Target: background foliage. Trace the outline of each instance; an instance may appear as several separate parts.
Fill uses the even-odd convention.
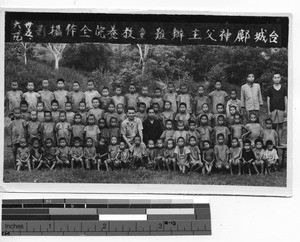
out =
[[[148,85],[151,91],[158,86],[164,88],[167,81],[173,81],[178,89],[180,83],[187,83],[191,93],[195,93],[199,84],[204,85],[209,91],[213,89],[214,81],[223,80],[225,92],[234,87],[238,89],[245,81],[246,76],[250,72],[254,73],[264,92],[270,86],[273,72],[280,72],[283,77],[283,82],[287,84],[288,64],[287,48],[271,49],[247,47],[201,46],[151,46],[145,59],[145,69],[143,73],[139,50],[136,45],[100,44],[68,44],[62,55],[58,70],[54,69],[54,60],[46,47],[40,44],[30,44],[26,51],[28,62],[24,64],[24,49],[20,43],[5,43],[5,87],[6,91],[10,89],[10,81],[17,80],[20,84],[21,89],[25,92],[27,80],[34,81],[39,91],[42,79],[47,79],[51,80],[51,89],[55,90],[55,80],[62,77],[68,82],[67,87],[70,91],[72,81],[78,80],[84,89],[88,79],[94,79],[98,90],[107,85],[112,88],[118,84],[122,86],[125,93],[130,82],[135,82],[139,89],[142,85]]]

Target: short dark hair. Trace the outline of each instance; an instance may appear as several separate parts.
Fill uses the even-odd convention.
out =
[[[146,105],[144,102],[139,102],[138,105],[139,108],[141,105],[147,106]]]
[[[271,118],[267,118],[266,120],[265,118],[265,125],[267,122],[271,122],[269,123],[273,124],[273,120]]]
[[[53,139],[49,137],[45,139],[45,144],[47,141],[51,141],[51,143],[53,143]]]
[[[216,106],[216,107],[220,107],[224,108],[224,104],[220,103],[219,102]]]
[[[230,92],[236,92],[237,94],[237,90],[235,89],[231,89]]]
[[[64,137],[60,137],[59,140],[60,143],[62,140],[66,141],[66,138]]]
[[[44,117],[46,114],[50,114],[51,117],[52,115],[53,114],[49,111],[44,111]]]
[[[131,110],[135,111],[135,108],[133,107],[128,107],[127,109],[127,113],[130,109]]]
[[[273,145],[273,141],[271,140],[267,140],[266,142],[266,146]]]
[[[185,143],[185,139],[181,136],[177,138],[177,144],[179,140],[179,139],[183,139]]]
[[[86,83],[93,83],[94,85],[94,80],[90,79],[86,81],[88,82]]]
[[[196,121],[192,119],[189,121],[189,125],[192,124],[196,124]]]
[[[65,80],[62,78],[58,78],[57,81],[57,83],[62,82],[65,84]]]
[[[78,81],[73,81],[73,84],[77,84],[80,85]]]
[[[154,110],[153,106],[151,106],[147,108],[147,112],[148,114],[150,110],[153,110],[154,112]]]
[[[65,114],[66,116],[66,111],[62,110],[60,111],[59,112],[59,116],[61,114]]]
[[[86,143],[88,140],[91,140],[93,144],[94,142],[93,138],[89,137],[88,136],[85,140]]]
[[[244,140],[243,143],[244,145],[248,144],[251,145],[251,141],[248,139]]]
[[[219,133],[217,136],[217,140],[218,139],[221,137],[225,139],[224,134],[223,133]]]
[[[206,142],[207,143],[210,145],[212,143],[208,140],[205,140],[202,142],[203,146]]]
[[[59,104],[58,100],[54,99],[51,101],[51,105],[56,104],[58,105]]]
[[[195,136],[191,136],[190,138],[189,136],[189,141],[192,139],[198,140],[197,139]]]
[[[94,100],[98,100],[100,102],[99,98],[97,97],[93,97],[92,99],[92,103]]]
[[[28,107],[28,102],[24,100],[23,99],[20,103],[20,106],[25,105]]]
[[[105,86],[102,88],[102,92],[104,90],[108,90],[109,92],[109,87]]]
[[[260,142],[262,144],[263,144],[263,140],[260,138],[259,138],[255,140],[255,145]]]
[[[74,144],[76,142],[80,142],[81,144],[81,140],[80,137],[76,136],[77,137],[74,137],[73,141],[74,139]]]
[[[178,107],[183,106],[187,107],[187,104],[183,102],[182,102],[178,105],[180,106]]]
[[[158,91],[159,89],[160,93],[162,91],[161,88],[157,87],[156,86],[155,91]]]

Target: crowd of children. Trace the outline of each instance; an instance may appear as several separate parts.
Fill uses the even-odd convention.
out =
[[[273,76],[273,84],[269,89],[267,95],[267,107],[269,118],[259,121],[260,111],[263,101],[259,84],[254,83],[254,74],[247,75],[247,83],[241,87],[241,100],[237,99],[238,90],[231,90],[229,95],[223,90],[221,81],[215,81],[215,90],[206,95],[204,86],[199,86],[197,96],[192,97],[186,84],[180,84],[179,94],[175,91],[174,83],[170,82],[164,92],[156,87],[153,97],[149,97],[148,86],[143,86],[139,95],[134,84],[130,84],[128,94],[122,95],[123,89],[119,86],[115,87],[115,95],[111,96],[109,87],[103,87],[101,94],[95,90],[93,81],[87,81],[87,91],[81,92],[79,82],[73,82],[73,91],[69,92],[65,90],[65,79],[57,79],[57,89],[54,93],[48,90],[49,80],[42,80],[42,91],[35,92],[33,82],[27,82],[27,92],[18,91],[18,82],[11,82],[12,90],[6,93],[7,114],[11,119],[10,129],[13,160],[17,171],[27,166],[29,170],[46,168],[50,170],[63,167],[105,170],[129,168],[134,169],[141,167],[148,169],[187,172],[198,172],[204,174],[210,174],[217,170],[240,174],[266,174],[279,163],[276,148],[282,141],[282,130],[287,108],[287,88],[281,85],[281,76],[277,72]]]

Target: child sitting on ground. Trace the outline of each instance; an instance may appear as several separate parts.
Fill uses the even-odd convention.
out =
[[[83,148],[81,146],[81,141],[80,137],[74,137],[74,145],[71,149],[70,153],[71,157],[71,168],[73,169],[76,165],[80,164],[80,166],[83,170],[84,166],[83,159]]]
[[[238,175],[241,175],[241,163],[242,153],[242,149],[239,145],[239,140],[236,138],[232,138],[231,143],[231,148],[229,149],[230,153],[230,160],[229,158],[230,170],[232,176],[233,174],[233,169],[232,171],[233,166],[237,166],[238,168]]]
[[[67,145],[67,141],[65,137],[60,137],[58,141],[59,146],[56,153],[57,159],[57,165],[59,165],[61,167],[70,167],[70,149]]]
[[[117,157],[117,160],[120,161],[121,170],[122,169],[126,167],[128,167],[129,151],[126,147],[126,145],[124,141],[121,141],[119,145],[119,149]]]
[[[108,146],[106,144],[106,140],[102,137],[100,137],[99,144],[96,150],[97,155],[98,159],[97,164],[97,170],[100,170],[101,166],[105,166],[106,171],[109,171],[108,160],[109,159],[108,154],[109,153]]]
[[[16,163],[17,171],[20,171],[23,167],[27,166],[29,171],[31,171],[30,156],[30,151],[27,145],[26,139],[25,138],[21,138],[20,141],[20,146],[17,150],[16,155]]]
[[[229,149],[227,145],[225,143],[225,138],[223,133],[219,133],[217,136],[217,143],[214,148],[214,152],[216,161],[215,166],[217,169],[222,170],[223,173],[225,173],[225,170],[229,170],[230,169],[229,158]]]
[[[162,139],[158,139],[156,144],[155,157],[155,161],[156,167],[155,167],[158,171],[162,171],[161,170],[164,166],[164,144]]]
[[[46,138],[44,144],[45,142],[44,148],[44,152],[43,156],[45,160],[45,166],[49,168],[51,170],[53,170],[56,165],[57,160],[56,155],[57,149],[53,146],[53,142],[54,140],[50,138]]]
[[[247,139],[243,142],[243,144],[242,157],[243,170],[245,173],[245,168],[249,175],[251,175],[251,168],[253,165],[254,160],[255,162],[255,156],[252,150],[251,149],[251,141]]]
[[[34,137],[32,140],[32,147],[30,151],[31,158],[32,162],[32,169],[34,169],[38,170],[42,165],[44,163],[43,158],[44,149],[40,146],[40,140],[38,138]]]
[[[203,150],[202,155],[203,153],[202,160],[203,161],[206,171],[207,171],[207,175],[211,175],[211,171],[213,167],[215,159],[214,152],[214,151],[210,146],[210,142],[209,140],[205,140],[204,142],[203,140]]]
[[[272,169],[276,171],[277,171],[278,159],[279,159],[278,156],[276,149],[274,149],[274,145],[272,141],[273,140],[267,140],[266,143],[267,149],[265,150],[266,164],[266,173],[270,173]]]
[[[144,165],[144,160],[146,156],[146,148],[145,144],[141,142],[141,137],[137,135],[137,136],[134,137],[134,141],[133,145],[130,147],[131,157],[131,167],[134,169],[145,166]]]
[[[170,167],[171,165],[173,166],[173,170],[176,171],[176,158],[174,152],[174,140],[172,139],[168,139],[166,145],[166,149],[164,151],[164,159],[165,165],[168,171],[170,171]]]
[[[97,163],[96,157],[97,157],[96,149],[94,145],[94,139],[91,137],[87,137],[86,140],[86,144],[83,151],[83,156],[85,160],[86,169],[89,170],[92,168],[95,168]]]
[[[148,160],[147,164],[147,168],[154,170],[155,168],[155,154],[156,152],[155,145],[154,141],[150,139],[149,141],[148,139],[147,150],[146,148],[147,160]]]
[[[195,172],[202,168],[204,168],[201,159],[201,153],[199,147],[198,148],[196,137],[192,136],[189,139],[189,144],[188,148],[190,151],[190,156],[189,154],[190,162],[190,172]],[[202,169],[202,174],[204,174],[205,170],[206,169]]]
[[[254,166],[255,171],[259,174],[263,175],[264,173],[264,166],[266,159],[265,154],[265,150],[263,148],[263,141],[260,139],[256,139],[255,142],[255,148],[253,150],[255,157],[256,158],[253,164]],[[258,171],[257,167],[260,167],[260,172]]]
[[[174,151],[175,156],[176,154],[177,163],[179,167],[180,172],[184,174],[186,170],[187,167],[189,167],[188,157],[189,157],[190,152],[189,148],[185,146],[185,142],[186,142],[184,138],[183,137],[179,137],[177,140],[177,145]]]
[[[116,136],[112,136],[110,139],[110,144],[108,148],[108,157],[109,159],[107,160],[108,164],[112,169],[115,168],[119,167],[120,164],[118,163],[121,161],[117,160],[118,150],[119,152],[118,138]]]

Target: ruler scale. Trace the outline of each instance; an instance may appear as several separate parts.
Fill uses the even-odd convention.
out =
[[[211,235],[211,224],[210,207],[208,203],[193,203],[193,200],[184,200],[136,199],[132,200],[118,199],[27,199],[23,200],[2,200],[2,236],[30,236],[34,235],[43,236],[73,236],[77,235],[96,236],[134,236],[169,235]]]

